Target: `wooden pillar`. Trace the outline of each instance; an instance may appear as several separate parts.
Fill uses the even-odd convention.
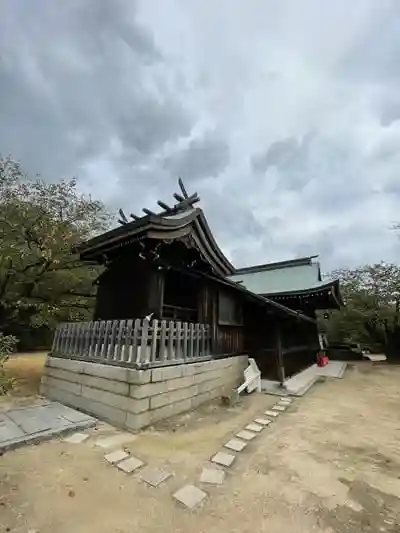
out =
[[[211,350],[213,354],[219,353],[218,340],[218,290],[212,290],[210,296],[211,302],[210,300],[211,310]]]
[[[159,269],[151,271],[149,287],[148,304],[148,313],[154,313],[154,318],[162,319],[162,317],[164,294],[164,290],[165,274],[162,268],[157,268]]]
[[[277,365],[279,381],[283,384],[285,380],[285,374],[283,354],[282,347],[282,343],[281,328],[279,322],[276,326],[276,345],[277,361]]]
[[[203,285],[199,290],[198,297],[198,322],[201,323],[207,324],[209,322],[208,315],[208,289],[207,285]]]

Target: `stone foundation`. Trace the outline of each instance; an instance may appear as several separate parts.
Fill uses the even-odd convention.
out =
[[[145,370],[139,370],[48,356],[41,384],[41,394],[49,398],[78,409],[118,426],[134,431],[164,419],[197,407],[201,404],[222,395],[227,395],[243,381],[243,372],[249,362],[247,356],[232,357],[198,363],[192,363]]]

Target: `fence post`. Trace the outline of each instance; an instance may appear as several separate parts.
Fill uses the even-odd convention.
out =
[[[92,337],[90,343],[89,350],[89,354],[91,358],[95,358],[96,356],[96,352],[98,341],[98,339],[100,324],[97,320],[93,324],[92,333]]]
[[[115,358],[118,361],[123,361],[124,359],[123,348],[125,345],[125,343],[123,343],[124,336],[126,333],[126,331],[129,321],[132,328],[132,320],[128,321],[124,320],[120,320],[122,321],[119,321],[119,326],[118,333],[116,341],[117,345],[116,351]]]
[[[147,357],[146,362],[150,362],[148,361],[155,362],[156,360],[157,351],[158,329],[158,321],[159,320],[155,319],[152,322],[152,331],[151,346],[151,350],[150,355],[151,356]],[[146,349],[146,353],[147,355],[147,351]]]
[[[129,340],[129,354],[128,361],[137,363],[139,342],[141,329],[141,323],[140,319],[136,319],[134,323],[134,327],[133,332],[130,333]],[[126,344],[126,348],[128,348],[128,344]]]
[[[182,352],[182,326],[181,322],[177,322],[176,325],[176,333],[175,352],[175,356],[177,360],[179,360],[183,359]]]
[[[188,356],[188,324],[189,323],[185,322],[183,324],[183,359],[186,360]]]
[[[108,359],[107,358],[108,342],[108,338],[111,325],[111,321],[107,320],[105,324],[103,343],[100,356],[102,360]]]
[[[166,321],[162,319],[161,324],[160,338],[159,351],[159,357],[160,361],[164,361],[166,358],[166,344],[167,328]]]
[[[173,349],[174,345],[174,323],[173,321],[169,321],[168,334],[168,360],[171,361],[174,359]]]
[[[194,328],[195,342],[194,344],[195,348],[194,353],[194,357],[199,357],[200,353],[199,349],[200,347],[200,326],[199,324],[195,324]]]
[[[62,324],[61,324],[57,326],[53,339],[51,350],[51,353],[54,354],[56,353],[58,344],[60,339],[62,328]]]
[[[107,355],[107,359],[111,361],[115,359],[115,344],[116,340],[117,330],[119,324],[119,320],[114,320],[111,325],[111,329],[109,339],[109,347]]]
[[[148,337],[149,321],[145,319],[142,322],[140,341],[138,348],[138,351],[136,359],[136,363],[140,366],[146,361],[147,355],[147,345]]]
[[[73,355],[73,343],[74,337],[73,339],[74,329],[74,323],[69,323],[71,324],[68,324],[67,334],[68,338],[66,349],[66,353],[68,356]]]

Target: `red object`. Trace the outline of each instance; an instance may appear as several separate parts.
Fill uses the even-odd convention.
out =
[[[325,352],[322,351],[317,354],[317,365],[320,367],[326,366],[328,364],[329,360]]]

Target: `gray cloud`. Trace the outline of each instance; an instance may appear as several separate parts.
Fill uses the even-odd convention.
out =
[[[139,212],[142,207],[155,207],[157,199],[170,200],[180,174],[191,191],[197,190],[218,242],[234,262],[241,265],[289,258],[306,253],[320,253],[324,269],[380,260],[400,260],[399,242],[388,228],[399,218],[400,72],[397,60],[400,50],[397,22],[400,9],[397,2],[368,0],[354,6],[343,0],[328,5],[317,0],[306,0],[300,5],[290,1],[256,0],[245,7],[239,0],[193,2],[144,0],[71,0],[67,2],[4,0],[0,5],[0,151],[17,157],[31,174],[39,172],[49,179],[78,174],[82,189],[104,200],[111,208]]]
[[[281,167],[283,165],[299,150],[299,144],[297,140],[293,138],[289,138],[272,143],[268,148],[264,154],[253,156],[252,161],[253,170],[256,172],[265,172],[271,166]]]
[[[225,169],[230,160],[229,147],[226,142],[214,137],[212,133],[200,138],[196,138],[190,141],[187,147],[166,159],[164,163],[165,167],[173,174],[184,177],[191,181],[216,176]]]

